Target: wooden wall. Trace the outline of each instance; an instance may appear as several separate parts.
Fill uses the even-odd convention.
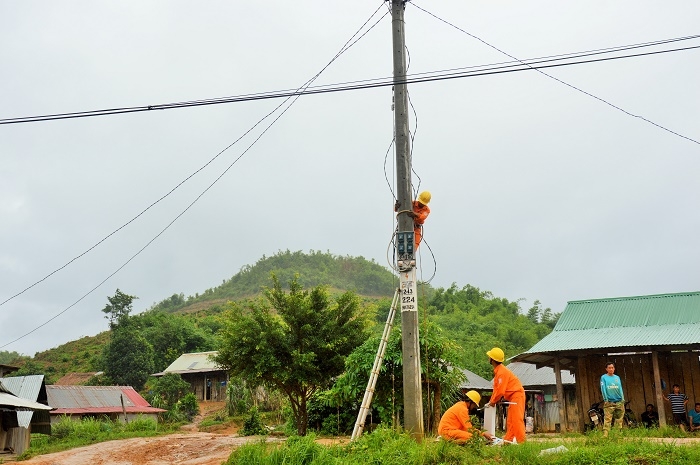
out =
[[[579,357],[576,373],[578,403],[580,418],[579,430],[583,430],[586,414],[592,403],[602,401],[602,395],[600,391],[600,376],[605,373],[605,366],[608,361],[615,363],[616,369],[615,373],[621,378],[626,401],[630,401],[629,405],[639,421],[648,403],[653,404],[658,412],[658,407],[655,394],[655,387],[651,353],[641,353],[609,356],[596,354]],[[689,396],[688,408],[692,408],[695,402],[700,402],[700,353],[687,351],[681,352],[658,352],[658,358],[660,378],[666,386],[662,391],[663,395],[670,394],[672,384],[679,384],[682,392]],[[668,424],[674,424],[669,401],[664,401],[666,410],[666,419]]]

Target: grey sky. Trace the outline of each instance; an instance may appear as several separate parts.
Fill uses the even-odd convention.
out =
[[[417,116],[413,166],[433,198],[424,237],[437,259],[436,286],[471,284],[512,301],[523,297],[525,310],[537,299],[559,313],[569,300],[698,290],[700,251],[698,247],[700,146],[645,123],[532,71],[411,85],[409,91]],[[339,2],[308,0],[294,2],[58,1],[1,1],[0,6],[0,118],[163,103],[296,88],[319,71],[382,2],[366,0]],[[3,349],[31,354],[108,328],[100,310],[117,288],[139,297],[137,312],[179,291],[191,295],[217,285],[246,265],[280,250],[320,250],[342,255],[360,255],[383,264],[393,229],[392,196],[384,176],[384,158],[392,137],[391,88],[302,97],[186,214],[119,273],[47,326]],[[216,155],[281,102],[268,100],[186,109],[16,125],[0,125],[0,302],[71,260],[144,209]],[[415,4],[521,59],[699,34],[700,3],[692,0],[627,0],[586,2],[423,0]],[[0,346],[64,310],[105,279],[157,234],[238,157],[253,139],[245,138],[142,217],[54,276],[0,307]],[[549,74],[696,140],[700,139],[700,50],[547,70]],[[506,57],[410,5],[405,14],[411,73],[506,61]],[[390,20],[388,16],[321,75],[319,85],[392,75]],[[422,278],[432,275],[432,258],[422,246]],[[393,151],[387,168],[393,185]]]

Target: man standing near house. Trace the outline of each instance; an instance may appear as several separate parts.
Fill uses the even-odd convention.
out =
[[[526,398],[524,389],[519,379],[507,368],[503,364],[505,357],[504,351],[497,347],[495,347],[486,353],[494,370],[493,391],[492,395],[487,406],[493,406],[502,399],[510,403],[507,411],[506,426],[506,430],[503,440],[512,442],[514,438],[518,443],[522,443],[526,441],[525,418],[525,414]]]
[[[677,383],[672,386],[673,393],[672,393],[665,397],[666,400],[670,401],[675,424],[679,426],[682,431],[686,432],[687,417],[686,408],[688,401],[688,396],[685,394],[680,392],[680,387]]]
[[[615,373],[615,364],[609,361],[606,365],[606,374],[602,375],[600,381],[600,386],[602,395],[604,402],[604,437],[608,437],[609,432],[611,428],[611,424],[614,418],[616,427],[621,430],[622,426],[622,420],[624,413],[624,395],[621,380]]]

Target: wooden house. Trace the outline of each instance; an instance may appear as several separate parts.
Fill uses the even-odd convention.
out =
[[[49,411],[52,407],[48,406],[43,374],[18,377],[0,378],[0,452],[10,451],[14,454],[22,454],[29,446],[31,433],[51,434],[51,427],[49,417]]]
[[[661,426],[673,424],[670,406],[662,397],[669,393],[673,384],[679,384],[692,403],[700,401],[700,292],[681,293],[585,300],[568,302],[553,331],[526,352],[518,355],[512,360],[532,363],[539,367],[548,366],[553,368],[556,379],[558,399],[563,399],[562,370],[568,370],[576,376],[576,397],[578,412],[574,419],[568,418],[567,424],[576,424],[576,429],[583,432],[586,422],[585,414],[592,404],[603,400],[598,383],[608,361],[615,363],[617,375],[621,378],[626,400],[630,400],[630,407],[637,417],[643,412],[647,404],[653,404],[659,412]],[[558,402],[561,416],[567,415],[563,402]]]
[[[162,372],[151,375],[159,377],[169,373],[174,373],[178,374],[186,381],[190,383],[192,391],[196,396],[199,401],[225,401],[228,381],[228,372],[219,366],[212,358],[218,354],[215,350],[210,352],[190,353],[184,354],[179,357],[169,366]]]

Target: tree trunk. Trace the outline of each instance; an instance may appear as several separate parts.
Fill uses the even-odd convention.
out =
[[[432,427],[431,431],[436,433],[441,417],[441,383],[435,383],[433,390],[433,416]]]
[[[307,400],[306,395],[301,395],[301,402],[298,410],[297,429],[298,435],[303,436],[307,435],[308,417],[307,404]]]

